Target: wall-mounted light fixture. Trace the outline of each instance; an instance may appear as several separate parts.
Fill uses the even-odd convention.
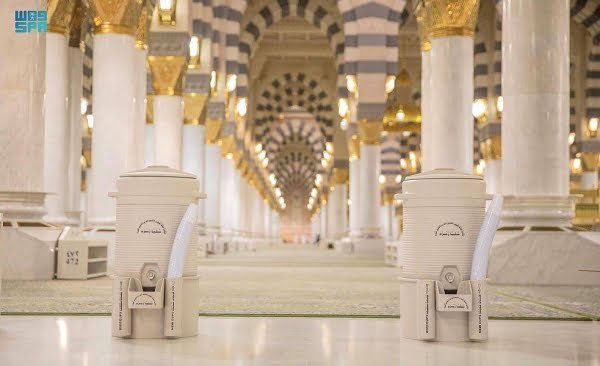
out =
[[[197,36],[191,36],[189,44],[189,53],[190,59],[188,64],[188,68],[190,69],[194,69],[200,67],[200,38]]]
[[[503,106],[503,98],[502,96],[498,96],[496,99],[496,115],[498,119],[500,119],[502,118]]]
[[[158,5],[158,17],[160,25],[176,25],[176,4],[177,0],[159,0]]]
[[[386,77],[385,84],[385,90],[386,94],[387,94],[391,93],[394,89],[395,88],[395,84],[396,76],[394,75],[389,75]]]
[[[236,113],[241,117],[245,117],[247,113],[247,98],[243,97],[244,98],[238,98],[236,106]]]
[[[358,87],[357,82],[356,75],[346,75],[346,87],[349,93],[354,94],[356,94],[358,91]]]
[[[594,139],[597,135],[599,124],[599,118],[595,117],[593,117],[589,119],[587,124],[588,136]]]
[[[217,80],[218,76],[216,71],[212,70],[214,71],[211,71],[210,83],[211,93],[213,96],[216,95],[217,91]]]
[[[473,115],[479,123],[483,123],[486,122],[487,118],[487,100],[485,99],[477,99],[473,101],[472,108],[472,113]]]

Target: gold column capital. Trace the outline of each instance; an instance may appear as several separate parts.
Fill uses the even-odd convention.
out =
[[[361,120],[358,124],[359,135],[361,142],[367,145],[377,145],[380,143],[380,139],[381,133],[383,129],[383,125],[381,121]]]
[[[395,193],[393,192],[382,192],[381,203],[382,207],[384,205],[391,205],[394,203],[394,199]]]
[[[47,0],[47,30],[48,32],[61,34],[67,36],[69,33],[69,29],[75,5],[75,0]]]
[[[233,135],[229,135],[222,137],[220,140],[221,149],[221,153],[222,157],[226,157],[229,154],[233,154],[234,149],[235,145],[235,136]]]
[[[184,103],[184,124],[199,125],[203,125],[204,123],[203,119],[201,118],[207,102],[208,98],[208,93],[184,93],[183,97]]]
[[[174,95],[181,96],[183,89],[183,79],[184,73],[187,68],[187,60],[185,56],[148,56],[147,60],[152,76],[152,82],[153,90],[155,95]]]
[[[218,144],[219,140],[220,131],[223,124],[223,119],[207,118],[205,125],[205,142],[208,144]]]
[[[583,172],[597,171],[599,164],[599,153],[595,152],[581,152],[582,171],[585,171]]]
[[[494,160],[500,160],[502,155],[501,142],[501,136],[492,136],[480,142],[480,147],[481,153],[485,161]]]
[[[144,50],[147,49],[147,38],[151,21],[152,13],[152,6],[149,0],[143,0],[143,4],[140,11],[137,22],[136,30],[135,34],[136,40],[135,44],[136,48]]]
[[[332,173],[333,177],[333,183],[336,184],[347,184],[349,181],[349,169],[347,168],[334,168]]]
[[[351,160],[360,158],[360,140],[358,135],[354,134],[349,138],[347,142],[349,153],[349,157]]]
[[[415,10],[415,16],[416,18],[419,37],[421,44],[421,50],[426,52],[431,50],[431,44],[430,35],[431,29],[430,18],[427,16],[425,8],[422,2],[419,2]]]
[[[143,4],[143,0],[89,0],[91,13],[93,17],[95,34],[126,34],[136,36],[137,27],[140,14]]]
[[[429,22],[430,26],[430,38],[439,38],[451,36],[466,36],[473,37],[479,9],[479,0],[423,0],[425,11],[425,22]]]
[[[82,44],[81,40],[82,28],[84,22],[87,22],[86,15],[86,8],[82,0],[74,0],[74,6],[69,27],[69,46],[76,48],[81,48]]]

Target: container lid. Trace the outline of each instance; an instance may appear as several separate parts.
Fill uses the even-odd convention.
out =
[[[191,174],[178,170],[171,168],[167,166],[156,165],[154,166],[149,166],[143,169],[125,173],[119,177],[121,178],[128,177],[160,177],[194,179],[197,177]]]
[[[447,168],[440,168],[418,174],[411,175],[406,177],[405,181],[412,181],[430,179],[462,179],[479,180],[483,180],[482,176],[460,172],[456,170]]]

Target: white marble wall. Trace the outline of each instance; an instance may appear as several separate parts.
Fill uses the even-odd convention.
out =
[[[14,21],[14,9],[45,9],[45,1],[37,0],[8,0],[0,2],[0,23],[4,25],[5,29],[0,38],[0,48],[6,57],[0,57],[0,118],[0,191],[43,191],[44,133],[44,119],[43,115],[45,75],[44,68],[46,35],[42,33],[15,33],[12,28]],[[0,212],[4,205],[0,201]]]

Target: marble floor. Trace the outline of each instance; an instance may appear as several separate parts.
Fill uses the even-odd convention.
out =
[[[255,252],[234,252],[201,260],[199,268],[201,296],[199,310],[200,315],[237,315],[318,316],[399,317],[399,296],[398,269],[372,261],[304,246],[287,246],[265,249]],[[17,315],[38,314],[108,314],[111,310],[111,282],[107,277],[86,281],[3,281],[0,296],[0,312]],[[600,320],[600,287],[491,286],[490,297],[490,317],[498,319],[557,319]]]
[[[476,365],[562,365],[600,365],[600,323],[576,321],[490,321],[490,341],[486,343],[432,343],[402,339],[399,319],[286,318],[250,317],[199,317],[199,336],[191,338],[174,340],[126,340],[110,337],[110,318],[106,316],[1,316],[0,321],[0,365],[5,366],[38,365],[82,365],[86,366],[107,365],[201,365],[206,366],[241,365],[312,365],[408,365],[412,366],[427,365],[461,366]]]

